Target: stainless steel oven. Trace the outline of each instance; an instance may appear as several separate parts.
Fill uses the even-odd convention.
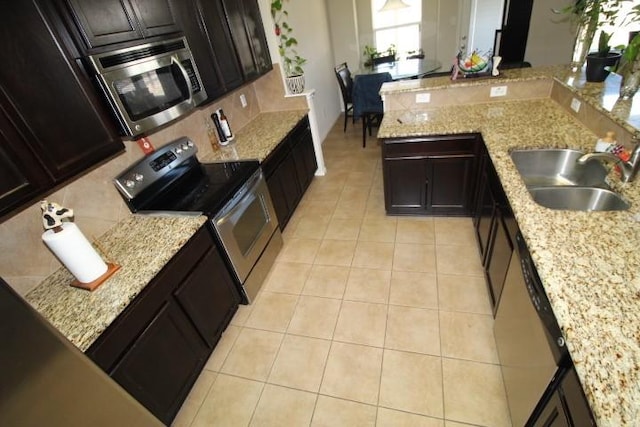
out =
[[[283,244],[274,207],[258,161],[244,161],[213,163],[200,163],[196,157],[197,147],[188,139],[183,137],[164,146],[137,162],[116,177],[115,184],[132,212],[144,212],[159,215],[182,215],[197,212],[209,217],[209,226],[236,280],[243,304],[253,301]]]
[[[249,301],[254,299],[269,269],[282,245],[280,234],[275,237],[274,246],[271,252],[265,252],[278,229],[278,224],[275,210],[262,171],[258,170],[252,176],[233,197],[211,220],[216,233],[223,246],[236,274],[243,285],[246,296]],[[266,268],[260,264],[259,260],[266,264]]]
[[[88,60],[94,69],[101,87],[125,135],[136,135],[146,132],[171,121],[189,112],[207,98],[199,73],[185,38],[181,37],[134,46],[89,56]]]

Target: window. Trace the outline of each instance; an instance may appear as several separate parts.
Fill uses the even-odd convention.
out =
[[[385,0],[371,0],[375,48],[380,52],[385,53],[393,44],[399,57],[405,57],[408,52],[416,51],[420,49],[420,25],[422,17],[422,0],[403,0],[409,7],[381,12],[380,9],[385,5]]]
[[[640,30],[640,23],[636,22],[632,22],[631,15],[632,8],[640,5],[640,1],[634,0],[635,1],[621,2],[618,18],[615,25],[602,25],[602,31],[612,34],[609,44],[612,48],[621,45],[627,45],[629,42],[629,32]],[[598,41],[600,32],[598,31],[595,35],[590,51],[594,51],[598,49]]]

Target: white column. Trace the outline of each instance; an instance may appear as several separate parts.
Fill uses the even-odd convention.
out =
[[[284,97],[305,96],[309,110],[308,115],[312,135],[313,143],[317,164],[317,169],[315,173],[316,176],[322,176],[326,175],[326,168],[322,148],[322,142],[320,137],[316,115],[316,109],[314,101],[315,95],[315,89],[311,89],[300,94],[288,94]]]

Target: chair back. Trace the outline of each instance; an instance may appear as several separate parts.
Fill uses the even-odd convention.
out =
[[[353,95],[354,117],[358,118],[365,113],[383,113],[383,104],[381,96],[379,95],[380,89],[383,83],[392,81],[391,73],[386,72],[384,73],[368,74],[356,75],[354,80]]]
[[[340,88],[345,108],[347,107],[347,104],[352,103],[353,81],[350,71],[346,63],[343,63],[335,67],[335,72]]]

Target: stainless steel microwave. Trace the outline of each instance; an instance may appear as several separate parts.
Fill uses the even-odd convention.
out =
[[[181,37],[138,45],[89,56],[90,63],[94,69],[101,87],[122,128],[124,134],[132,136],[142,134],[188,113],[207,98],[200,76],[185,37]]]

